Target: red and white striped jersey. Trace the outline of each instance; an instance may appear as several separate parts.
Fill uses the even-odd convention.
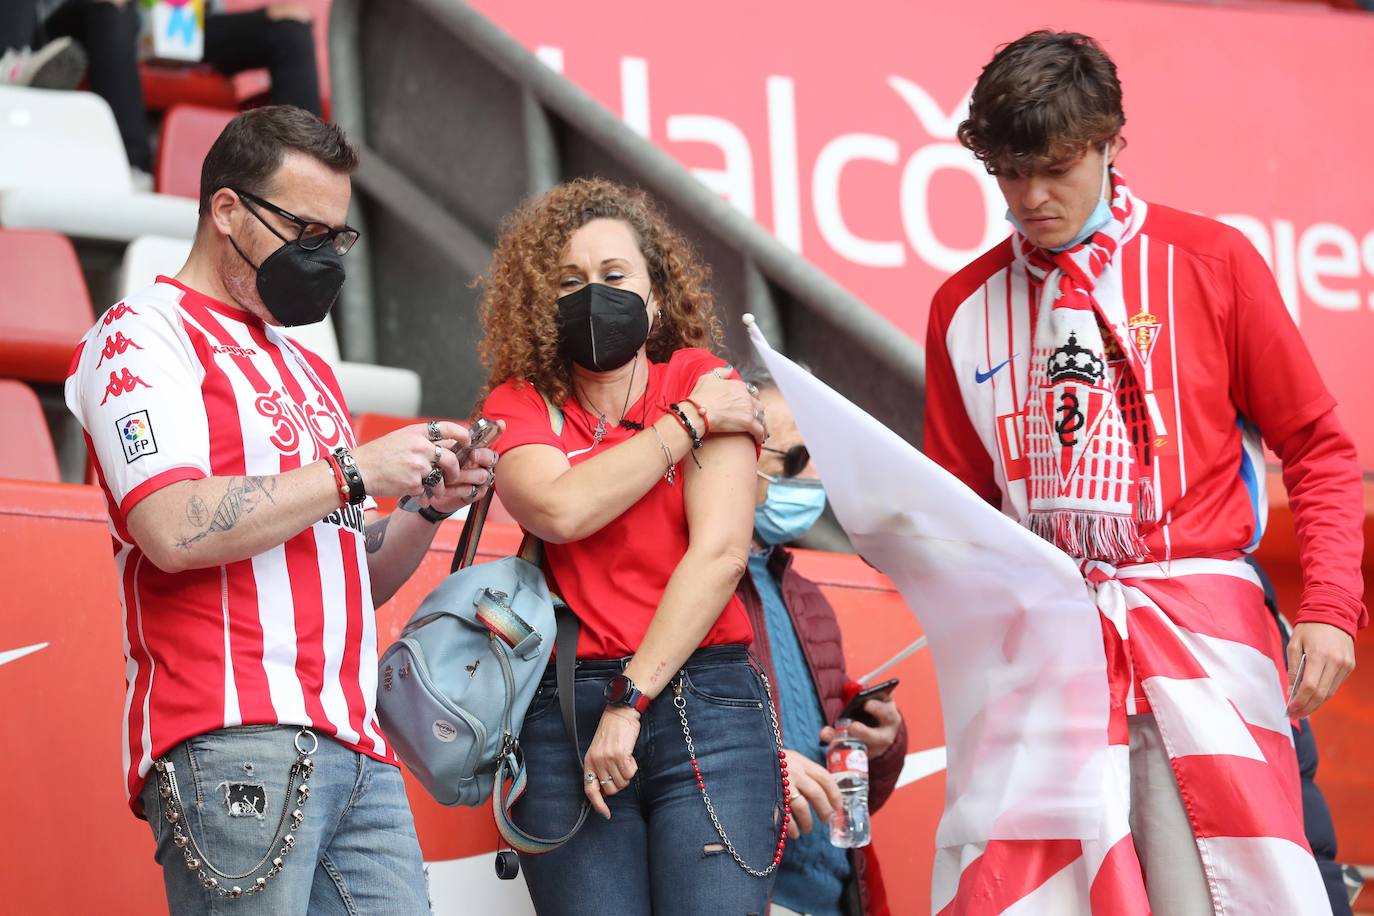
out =
[[[125,521],[131,509],[154,491],[186,479],[277,475],[318,460],[338,444],[355,445],[344,400],[329,365],[270,325],[161,276],[156,284],[112,306],[86,336],[75,354],[65,393],[68,408],[79,418],[107,502],[125,620],[126,696],[124,711],[124,784],[134,808],[153,761],[186,738],[227,726],[265,724],[305,725],[380,760],[396,761],[375,720],[376,631],[363,531],[363,508],[344,506],[282,544],[254,557],[217,567],[168,574],[151,563],[130,535]],[[202,528],[218,509],[205,506]]]
[[[1150,415],[1153,490],[1159,501],[1159,523],[1141,528],[1152,561],[1202,557],[1230,559],[1255,549],[1263,533],[1268,510],[1262,441],[1282,458],[1301,540],[1306,590],[1296,618],[1333,624],[1352,633],[1368,619],[1362,602],[1359,472],[1352,447],[1332,414],[1334,404],[1262,258],[1242,234],[1220,222],[1135,199],[1143,213],[1100,278],[1093,293],[1112,322],[1111,337],[1137,352],[1144,369],[1143,405]],[[1029,460],[1022,450],[1030,373],[1031,337],[1046,292],[1014,257],[1009,239],[955,274],[935,295],[928,329],[924,451],[984,498],[1023,524],[1027,522]],[[1317,422],[1331,447],[1311,448]]]

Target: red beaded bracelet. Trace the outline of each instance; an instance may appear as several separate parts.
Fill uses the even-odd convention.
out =
[[[707,411],[691,397],[683,399],[683,402],[691,405],[697,410],[701,417],[703,422],[704,430],[702,434],[703,439],[709,436],[711,431],[711,425]]]

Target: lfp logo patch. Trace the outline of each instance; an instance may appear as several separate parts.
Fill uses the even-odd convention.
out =
[[[125,416],[115,422],[126,457],[126,462],[130,463],[144,456],[154,454],[158,451],[148,412],[143,410]]]

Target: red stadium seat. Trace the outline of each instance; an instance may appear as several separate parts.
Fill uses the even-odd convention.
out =
[[[176,104],[165,116],[162,123],[155,172],[155,190],[160,193],[172,194],[194,199],[198,198],[202,164],[206,154],[225,126],[234,116],[236,112],[187,104]]]
[[[0,438],[0,478],[50,482],[60,482],[59,466],[42,407],[35,393],[24,383],[9,379],[0,379],[0,415],[5,417],[5,435]]]
[[[75,346],[95,321],[91,302],[74,248],[65,236],[50,231],[0,229],[0,376],[34,381],[63,382],[67,376]]]

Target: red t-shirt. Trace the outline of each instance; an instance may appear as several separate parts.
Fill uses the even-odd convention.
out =
[[[578,653],[579,658],[604,659],[630,656],[639,648],[669,580],[688,547],[689,535],[684,498],[683,469],[679,462],[674,486],[661,479],[638,502],[597,532],[577,542],[545,545],[545,574],[582,623]],[[597,422],[573,397],[563,403],[564,424],[561,436],[553,431],[545,401],[533,385],[510,379],[491,392],[482,411],[486,419],[506,421],[506,430],[494,448],[502,455],[524,445],[541,444],[560,449],[574,466],[635,436],[638,432],[611,425],[598,446],[592,438]],[[668,404],[686,398],[702,375],[726,364],[707,350],[693,348],[676,351],[667,363],[649,363],[647,392],[625,413],[628,419],[650,425],[666,413]],[[750,644],[754,634],[740,599],[732,594],[701,645]]]

